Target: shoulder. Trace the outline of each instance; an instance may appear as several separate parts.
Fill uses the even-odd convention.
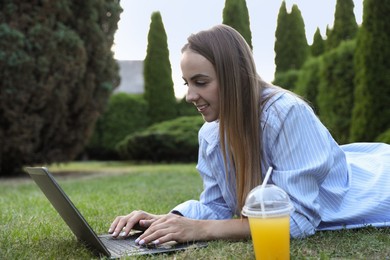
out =
[[[269,89],[262,95],[270,95],[265,97],[266,102],[263,105],[261,113],[261,126],[263,130],[263,133],[267,138],[272,139],[276,138],[283,129],[288,129],[294,131],[301,127],[305,128],[309,125],[315,125],[319,126],[322,125],[312,108],[303,99],[291,92],[284,90],[276,89],[276,92],[269,92]]]
[[[262,99],[265,101],[262,107],[263,116],[271,114],[285,115],[289,113],[289,111],[293,110],[298,108],[303,109],[310,111],[314,113],[309,105],[302,98],[295,94],[289,91],[279,88],[275,88],[269,87],[264,90]]]
[[[276,87],[268,87],[263,91],[262,98],[264,101],[261,111],[261,116],[262,124],[265,124],[266,122],[281,123],[291,115],[299,114],[312,117],[316,117],[314,112],[307,102],[297,95],[289,91]]]

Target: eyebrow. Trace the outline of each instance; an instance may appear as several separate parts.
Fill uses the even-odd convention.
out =
[[[205,74],[197,74],[193,75],[190,79],[191,80],[193,80],[200,77],[208,77],[209,79],[209,76]],[[183,80],[187,80],[183,77],[182,76]]]

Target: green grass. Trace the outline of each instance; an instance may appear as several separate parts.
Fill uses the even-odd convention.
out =
[[[140,165],[133,165],[125,163],[109,163],[94,162],[90,163],[77,163],[54,165],[47,167],[57,175],[56,179],[97,233],[106,233],[111,222],[115,216],[126,214],[136,209],[141,209],[155,213],[166,213],[177,204],[189,199],[197,199],[202,189],[202,184],[194,164]],[[29,178],[19,179],[1,180],[0,187],[0,259],[92,259],[96,258],[83,245],[79,243],[36,185]],[[380,229],[366,228],[358,230],[346,230],[327,232],[319,232],[314,236],[304,239],[291,241],[291,259],[388,259],[390,255],[390,228]],[[168,255],[164,254],[138,258],[168,259],[254,259],[251,240],[235,242],[229,241],[212,241],[207,248],[196,250],[192,249],[182,252]],[[63,172],[72,173],[64,176]]]

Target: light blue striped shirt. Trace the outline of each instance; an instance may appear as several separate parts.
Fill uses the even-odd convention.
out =
[[[295,209],[290,218],[290,233],[292,237],[303,237],[314,234],[316,230],[326,230],[362,227],[368,225],[372,225],[377,227],[390,225],[390,145],[375,143],[357,143],[339,146],[308,105],[302,100],[287,92],[280,92],[273,96],[265,105],[262,115],[262,119],[264,159],[262,171],[264,175],[269,166],[274,167],[269,183],[273,183],[286,191],[294,205]],[[203,125],[199,132],[199,155],[197,168],[203,180],[204,189],[200,196],[199,201],[193,200],[187,201],[173,208],[187,217],[197,219],[227,219],[239,214],[241,209],[236,209],[236,202],[234,178],[230,178],[234,182],[229,184],[226,178],[223,159],[219,142],[219,122],[211,122]],[[265,94],[269,93],[270,89],[266,89]]]

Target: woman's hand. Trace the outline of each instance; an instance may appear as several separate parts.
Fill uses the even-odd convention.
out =
[[[128,236],[129,232],[135,227],[139,225],[142,228],[146,229],[155,221],[165,215],[157,215],[151,214],[143,211],[137,210],[139,211],[134,211],[129,214],[125,216],[117,216],[111,225],[108,232],[114,237],[116,237],[119,235],[124,237]],[[142,222],[145,221],[147,222]]]
[[[145,220],[140,220],[140,225],[149,227],[135,242],[141,245],[152,243],[156,245],[161,244],[172,241],[181,242],[194,241],[203,239],[203,237],[201,225],[201,221],[191,219],[174,214],[170,213],[171,214],[164,215],[157,218]]]
[[[142,227],[147,228],[144,233],[140,235],[136,242],[141,245],[146,245],[150,243],[157,245],[172,241],[181,242],[196,241],[218,239],[227,239],[232,240],[250,238],[250,230],[247,218],[239,219],[213,220],[197,220],[188,218],[171,213],[164,215],[156,215],[141,211],[134,211],[128,215],[117,217],[111,225],[109,231],[115,238],[120,234],[123,236],[127,236],[132,228],[138,223]]]

